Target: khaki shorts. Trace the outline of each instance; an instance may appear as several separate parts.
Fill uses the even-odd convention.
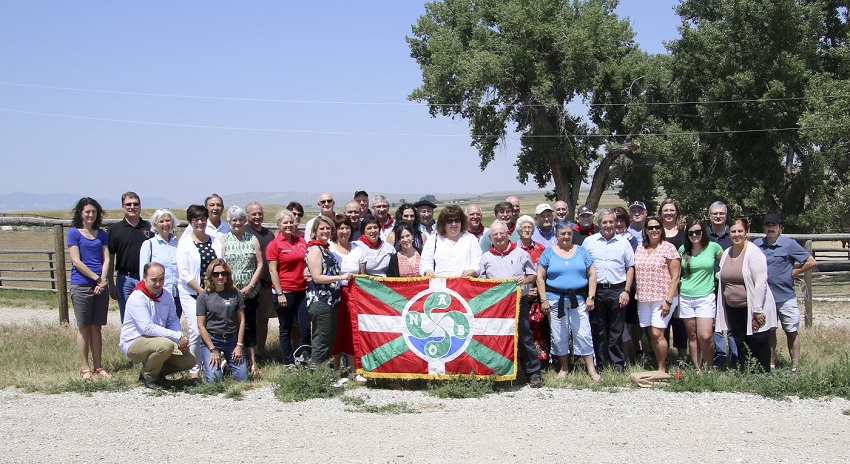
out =
[[[277,318],[277,314],[274,308],[273,302],[272,287],[261,287],[261,288],[258,294],[258,305],[256,317],[264,319],[273,318]]]

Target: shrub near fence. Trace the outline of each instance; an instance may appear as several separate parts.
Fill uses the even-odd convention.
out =
[[[65,228],[70,227],[70,221],[51,219],[23,217],[0,217],[0,226],[9,227],[17,226],[51,228],[53,237],[53,249],[23,250],[4,249],[0,240],[0,289],[9,289],[56,292],[59,296],[59,317],[61,322],[68,323],[68,293],[71,262],[65,244]],[[811,327],[813,322],[812,305],[816,288],[850,288],[850,249],[831,246],[831,243],[850,241],[850,234],[784,234],[784,236],[797,240],[818,259],[818,267],[806,273],[802,279],[799,295],[804,301],[806,327]],[[817,298],[839,298],[850,297],[850,293],[843,291],[829,293],[825,290],[817,294]],[[104,220],[104,228],[120,220]],[[180,222],[178,232],[189,225],[184,221]],[[750,234],[750,240],[764,235]],[[274,230],[275,224],[263,224]]]

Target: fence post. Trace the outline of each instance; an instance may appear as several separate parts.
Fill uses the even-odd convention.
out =
[[[61,324],[69,324],[68,292],[66,274],[65,251],[65,243],[63,229],[62,225],[58,224],[54,226],[54,245],[56,257],[55,261],[56,279],[59,307],[59,320]]]
[[[813,325],[813,313],[812,309],[813,303],[813,291],[814,289],[812,279],[812,270],[810,269],[804,273],[804,280],[806,287],[808,290],[804,303],[805,309],[805,327],[810,329]],[[814,257],[812,242],[812,240],[806,240],[805,245],[805,249]]]

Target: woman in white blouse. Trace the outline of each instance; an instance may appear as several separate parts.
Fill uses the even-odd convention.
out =
[[[178,270],[176,257],[178,240],[173,231],[179,222],[176,215],[168,209],[157,209],[150,218],[151,229],[156,235],[143,243],[140,249],[139,264],[139,276],[144,275],[144,266],[151,262],[156,262],[162,265],[165,271],[165,282],[163,288],[167,289],[174,299],[178,319],[183,312],[178,293]]]
[[[442,210],[437,221],[437,232],[435,241],[430,240],[424,245],[420,265],[420,274],[427,277],[439,276],[444,277],[454,276],[467,277],[476,277],[479,268],[482,252],[477,238],[467,231],[468,227],[468,220],[462,209],[455,205],[449,205]]]

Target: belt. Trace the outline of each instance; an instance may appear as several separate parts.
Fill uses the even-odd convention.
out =
[[[579,295],[586,299],[588,291],[588,287],[586,286],[582,288],[571,290],[561,290],[546,286],[546,292],[554,293],[559,295],[558,304],[558,319],[563,318],[565,315],[564,303],[565,297],[569,297],[571,305],[570,309],[574,309],[579,306],[577,296]]]
[[[238,334],[235,332],[227,334],[222,334],[210,333],[208,332],[211,337],[214,337],[222,339],[227,339],[229,338],[234,337]]]
[[[120,269],[117,273],[119,274],[117,275],[121,275],[133,278],[137,280],[141,279],[138,273],[139,272],[135,272],[121,271]]]
[[[618,283],[611,284],[607,283],[597,283],[597,288],[606,289],[625,289],[625,282],[622,282]]]

